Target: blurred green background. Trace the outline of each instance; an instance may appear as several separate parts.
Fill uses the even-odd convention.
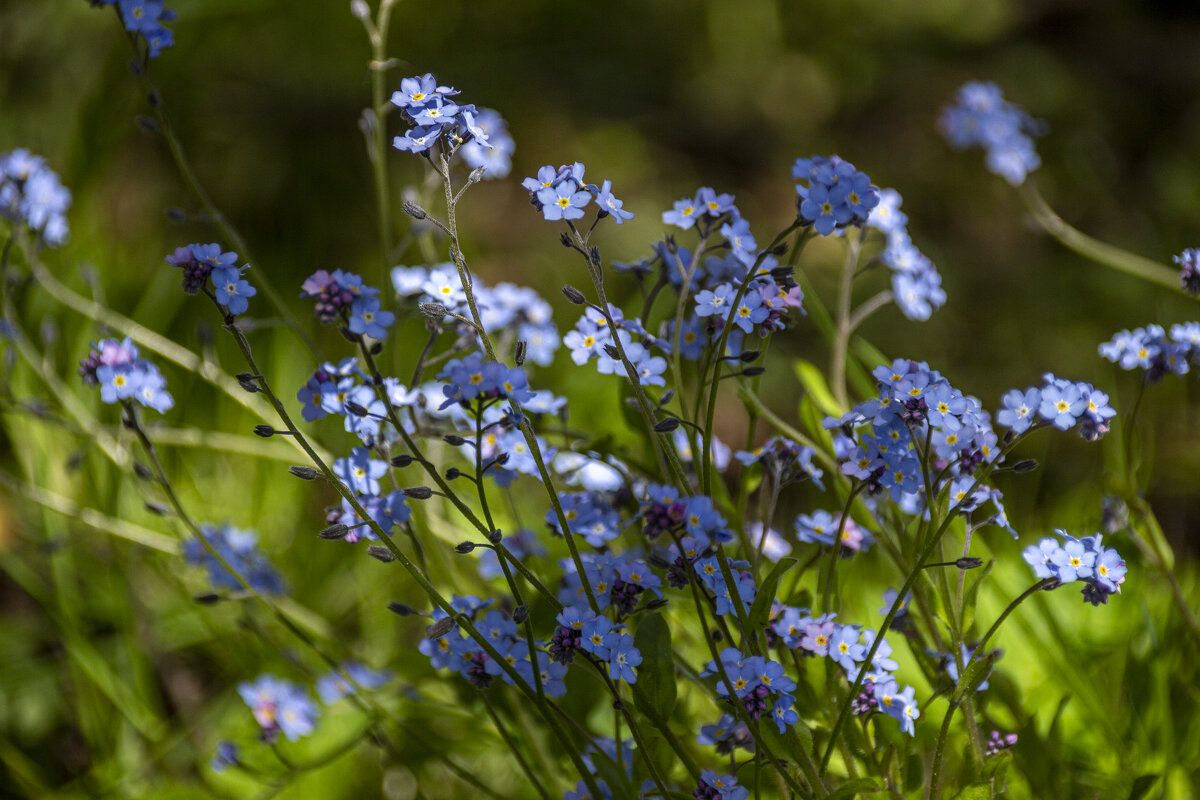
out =
[[[564,333],[575,319],[557,288],[584,278],[552,228],[534,214],[518,181],[545,163],[585,162],[593,179],[608,177],[636,219],[600,238],[606,259],[634,260],[664,232],[659,213],[701,184],[732,192],[761,240],[794,215],[790,164],[798,156],[836,152],[902,195],[914,242],[940,267],[949,301],[927,324],[907,322],[892,308],[869,320],[862,334],[886,354],[924,359],[993,408],[1004,389],[1038,383],[1044,370],[1098,384],[1121,412],[1133,403],[1137,380],[1097,357],[1096,346],[1121,328],[1197,319],[1196,303],[1085,261],[1039,233],[1012,188],[984,170],[980,153],[953,153],[936,133],[937,112],[964,80],[993,80],[1049,127],[1035,180],[1054,209],[1077,228],[1163,263],[1200,240],[1200,8],[1192,2],[944,0],[728,1],[431,3],[405,0],[395,12],[388,52],[401,61],[388,80],[428,71],[506,117],[517,145],[512,176],[472,188],[460,218],[469,259],[481,277],[535,286],[551,300]],[[111,540],[25,502],[0,493],[0,796],[38,796],[59,787],[76,796],[214,793],[206,757],[233,720],[249,721],[231,687],[262,670],[288,668],[254,613],[233,603],[200,609],[186,600],[204,581],[173,558]],[[287,296],[315,269],[347,268],[382,283],[371,175],[357,121],[370,96],[367,38],[343,1],[177,0],[176,46],[153,64],[152,72],[201,182],[249,240],[260,270]],[[216,239],[211,225],[168,221],[167,207],[197,210],[160,140],[135,125],[146,99],[127,67],[130,50],[112,14],[77,0],[0,2],[0,152],[24,145],[47,158],[74,194],[71,243],[46,257],[59,278],[157,331],[241,369],[206,305],[183,296],[161,257],[183,243]],[[1042,598],[1000,643],[1043,734],[1058,699],[1071,694],[1061,758],[1071,763],[1061,796],[1127,796],[1138,775],[1168,775],[1151,789],[1187,797],[1189,773],[1200,767],[1192,645],[1182,638],[1167,597],[1127,542],[1120,548],[1134,566],[1126,593],[1108,609],[1081,609],[1063,593]],[[421,600],[348,551],[314,557],[311,535],[329,498],[282,477],[282,462],[175,447],[166,457],[196,515],[256,529],[300,599],[349,653],[405,675],[425,675],[423,701],[453,697],[411,648],[421,631],[388,615],[380,599]],[[1194,562],[1200,553],[1200,407],[1195,376],[1158,385],[1144,399],[1139,431],[1148,464],[1145,490],[1181,562],[1181,579],[1195,606]],[[143,495],[75,436],[6,409],[0,454],[8,470],[86,505],[164,532],[172,528],[141,509]],[[1023,544],[1053,527],[1095,528],[1104,491],[1100,450],[1072,437],[1042,437],[1027,448],[1046,468],[1002,485]],[[439,797],[437,769],[416,749],[409,764],[362,770],[340,764],[309,774],[291,795]],[[65,377],[100,331],[32,289],[20,313]],[[164,368],[179,405],[163,424],[246,432],[257,421],[192,376]],[[826,363],[826,345],[805,321],[777,341],[763,395],[792,419],[797,388],[788,356]],[[501,784],[517,781],[509,766],[472,757],[494,746],[416,701],[405,712],[429,737]],[[572,389],[574,423],[603,419],[618,395],[613,382],[572,366],[562,351],[538,383]],[[275,384],[288,395],[314,366],[277,327],[255,333]],[[835,248],[812,248],[804,267],[828,304],[839,257]],[[997,574],[989,619],[1028,579],[1020,561]],[[395,152],[388,157],[394,190],[422,181],[422,162]],[[410,325],[386,355],[398,369],[422,343]],[[30,375],[17,370],[8,384],[18,400],[47,395]],[[341,357],[343,341],[313,326],[323,358]],[[1065,636],[1059,659],[1037,659],[1037,640]],[[68,381],[116,433],[116,412]],[[726,440],[737,438],[741,411],[731,404],[720,425]],[[991,535],[999,556],[1018,560],[1018,546]],[[443,558],[444,576],[470,583],[469,572]],[[324,443],[336,452],[350,445],[328,426]],[[880,588],[897,578],[875,563]],[[296,654],[294,670],[315,669],[309,657]],[[445,521],[447,542],[462,537]],[[421,263],[415,250],[397,263]]]

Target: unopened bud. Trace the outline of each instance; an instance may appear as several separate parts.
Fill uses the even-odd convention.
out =
[[[525,622],[529,615],[529,609],[527,605],[521,604],[514,609],[512,616],[513,623],[521,624]]]
[[[499,544],[503,538],[503,533],[499,530],[493,530],[486,535],[490,543],[494,545]]]
[[[359,404],[352,401],[346,401],[345,406],[346,410],[358,417],[365,417],[369,413],[367,408]]]
[[[242,389],[249,393],[256,393],[261,391],[261,388],[257,382],[262,376],[253,374],[249,372],[242,372],[235,377]]]
[[[160,516],[166,516],[169,512],[168,508],[162,504],[154,501],[146,501],[144,507],[151,513]]]
[[[156,121],[144,115],[138,115],[136,118],[137,125],[144,131],[148,133],[155,134],[160,131],[160,127]]]
[[[254,434],[262,438],[271,438],[276,432],[272,426],[265,424],[260,424],[255,426],[254,430]]]
[[[343,524],[338,523],[328,526],[319,533],[320,538],[328,540],[339,540],[344,538],[349,534],[350,528]]]
[[[205,594],[194,597],[194,601],[202,605],[212,605],[218,602],[222,599],[220,595],[213,593]]]
[[[468,541],[464,541],[454,547],[455,552],[459,554],[467,554],[473,552],[477,545],[475,543]]]
[[[403,492],[407,497],[420,500],[424,500],[429,498],[432,496],[433,492],[431,488],[426,486],[418,486],[404,489]]]
[[[972,569],[980,567],[983,563],[983,559],[976,557],[964,557],[956,560],[955,564],[959,569],[964,570]]]
[[[611,344],[605,344],[603,348],[606,354],[611,358],[615,360],[620,357],[620,352],[617,347]]]
[[[292,465],[288,470],[290,474],[303,480],[309,481],[314,480],[320,475],[320,471],[312,467],[299,465]]]
[[[397,601],[390,601],[387,605],[388,610],[402,617],[415,615],[419,613],[412,607],[404,603]]]
[[[573,286],[568,285],[563,287],[562,292],[568,301],[577,305],[582,305],[586,303],[586,299],[582,292]]]
[[[426,628],[427,638],[436,639],[443,637],[455,628],[457,624],[453,618],[449,617],[444,617]]]
[[[761,354],[760,351],[744,351],[737,356],[739,360],[744,363],[749,363],[758,359]]]
[[[515,347],[515,362],[517,366],[523,366],[526,360],[528,346],[526,341],[522,339],[517,341]]]
[[[443,437],[443,441],[452,446],[460,446],[466,444],[467,440],[461,436],[454,434],[448,434]]]
[[[762,374],[766,371],[764,367],[756,366],[754,367],[749,367],[743,370],[742,374],[747,377],[754,377]]]
[[[667,417],[657,422],[653,428],[656,433],[669,433],[679,428],[680,422],[678,418],[672,417]]]
[[[431,302],[419,303],[419,309],[421,313],[432,319],[443,319],[449,312],[448,308],[439,303]]]
[[[392,458],[390,462],[393,466],[400,468],[406,467],[412,463],[414,459],[411,455],[405,454],[401,454]]]
[[[1027,459],[1018,462],[1013,465],[1012,470],[1018,473],[1027,473],[1036,470],[1038,466],[1038,462],[1033,459]]]
[[[136,476],[144,480],[150,480],[154,478],[154,476],[150,468],[140,462],[134,462],[134,466],[133,468]]]
[[[366,0],[352,0],[350,4],[350,10],[352,15],[358,19],[363,20],[367,20],[370,15],[370,8]]]
[[[395,560],[395,555],[385,546],[375,545],[368,547],[367,551],[370,556],[384,563],[388,563]]]
[[[563,232],[560,236],[560,242],[564,247],[571,248],[573,245],[572,241],[570,237],[567,233]]]
[[[589,260],[592,266],[599,267],[601,266],[601,255],[598,246],[593,245],[590,249],[588,254]]]

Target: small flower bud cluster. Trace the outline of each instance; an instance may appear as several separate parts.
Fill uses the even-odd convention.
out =
[[[532,289],[505,282],[492,287],[475,278],[472,289],[483,326],[494,335],[498,332],[511,330],[517,339],[525,342],[525,360],[541,366],[550,366],[561,341],[550,304]],[[468,318],[471,313],[458,271],[453,263],[443,262],[431,266],[395,267],[391,273],[393,287],[402,299],[424,305],[436,304],[442,308],[434,318],[440,319],[450,312]],[[462,336],[475,340],[478,334],[465,323],[460,329]]]
[[[1018,434],[1024,433],[1040,419],[1063,432],[1079,425],[1080,434],[1091,442],[1097,440],[1110,430],[1109,422],[1116,413],[1108,401],[1108,395],[1085,382],[1072,382],[1047,373],[1043,377],[1045,383],[1040,389],[1031,387],[1023,391],[1015,389],[1009,391],[1002,398],[1004,408],[997,413],[997,422]]]
[[[85,384],[100,386],[102,402],[113,404],[133,399],[143,406],[154,409],[163,414],[173,406],[174,400],[166,388],[166,381],[152,362],[140,358],[136,345],[127,337],[123,340],[107,339],[94,343],[89,355],[81,360],[78,372]]]
[[[944,108],[939,123],[943,134],[954,149],[980,148],[986,150],[986,164],[990,171],[1003,177],[1014,186],[1022,184],[1028,173],[1038,168],[1041,162],[1035,150],[1032,137],[1044,133],[1044,123],[1034,119],[1022,108],[1004,100],[1000,87],[993,83],[969,82],[958,90],[954,103]]]
[[[176,10],[166,8],[164,0],[91,0],[93,5],[104,6],[116,6],[126,30],[140,37],[145,42],[149,58],[159,57],[162,51],[174,45],[173,32],[162,24],[176,20]]]
[[[934,263],[913,244],[906,228],[907,216],[899,210],[903,199],[895,189],[882,189],[880,193],[880,202],[871,212],[866,224],[884,234],[887,245],[878,258],[891,269],[893,297],[898,307],[908,319],[922,321],[926,320],[946,302],[946,295],[941,286],[941,279]]]
[[[337,459],[333,465],[333,472],[355,495],[357,500],[371,519],[385,531],[389,531],[397,525],[407,522],[411,515],[411,509],[406,502],[407,494],[402,488],[384,493],[380,479],[387,474],[389,466],[387,462],[371,458],[372,451],[365,447],[358,447],[353,449],[348,457]],[[349,530],[343,540],[355,543],[363,539],[377,541],[378,537],[364,518],[360,516],[348,499],[343,498],[339,507],[329,510],[327,521],[344,526]]]
[[[719,775],[714,771],[706,769],[702,771],[700,780],[696,789],[693,790],[693,797],[697,800],[746,800],[749,796],[749,787],[739,786],[737,777],[731,774]]]
[[[585,166],[579,162],[554,168],[551,164],[541,167],[535,177],[523,179],[522,186],[530,192],[532,205],[539,210],[547,221],[570,221],[583,218],[585,208],[595,199],[598,207],[599,219],[610,216],[618,226],[635,215],[623,209],[623,201],[613,196],[610,180],[604,180],[600,186],[586,182],[584,178]]]
[[[487,109],[478,109],[472,104],[460,104],[451,100],[460,93],[451,87],[439,85],[433,75],[428,74],[403,79],[399,90],[391,95],[391,103],[402,111],[406,119],[414,126],[393,140],[393,146],[400,151],[424,155],[440,142],[448,154],[459,152],[469,166],[476,170],[483,169],[483,177],[498,178],[508,174],[515,145],[504,121],[497,112]]]
[[[1032,545],[1023,552],[1023,556],[1033,569],[1037,578],[1053,578],[1064,584],[1080,581],[1084,582],[1083,592],[1084,600],[1094,605],[1106,604],[1110,595],[1120,593],[1127,571],[1125,562],[1114,548],[1103,546],[1103,534],[1097,533],[1092,536],[1076,539],[1060,528],[1054,531],[1062,539],[1061,543],[1052,538],[1043,538],[1038,545]]]
[[[282,579],[267,557],[257,546],[258,534],[251,530],[241,530],[228,525],[204,525],[201,529],[205,540],[235,571],[243,577],[254,591],[269,594],[280,594],[286,590]],[[207,571],[209,582],[214,588],[236,590],[243,588],[235,576],[225,569],[201,542],[191,538],[185,545],[185,559],[190,564],[204,567]]]
[[[315,299],[314,312],[320,322],[327,324],[338,322],[345,324],[348,331],[355,336],[368,336],[374,339],[385,339],[388,329],[395,321],[395,314],[381,309],[381,302],[378,297],[381,290],[364,285],[362,278],[356,274],[337,270],[331,273],[325,270],[318,270],[303,283],[300,297]]]
[[[1016,745],[1019,738],[1016,733],[1002,734],[997,730],[993,730],[986,745],[985,752],[985,756],[992,756],[997,755],[1002,751]]]
[[[718,692],[724,699],[741,704],[750,718],[756,720],[769,715],[782,735],[799,718],[794,708],[796,683],[785,671],[782,664],[761,656],[746,656],[733,647],[720,651],[721,665],[719,669],[715,661],[709,661],[699,676],[704,677],[716,676]]]
[[[811,224],[817,233],[826,237],[835,231],[866,224],[872,209],[880,203],[879,191],[867,175],[836,155],[828,157],[815,155],[809,158],[798,158],[793,165],[793,178],[803,182],[796,185],[800,218]]]
[[[0,154],[0,217],[13,223],[26,225],[45,245],[56,246],[65,242],[70,234],[65,214],[72,201],[71,192],[61,185],[58,175],[47,166],[45,159],[25,149],[18,149]]]
[[[249,299],[257,294],[256,289],[240,276],[249,266],[237,267],[238,255],[233,252],[222,252],[219,243],[192,244],[179,248],[165,259],[168,264],[183,270],[183,288],[186,294],[196,294],[206,290],[211,279],[212,297],[233,315],[240,315],[248,309]]]
[[[1200,364],[1200,321],[1171,325],[1169,334],[1160,326],[1154,324],[1132,330],[1124,330],[1116,334],[1110,341],[1100,345],[1099,354],[1125,370],[1142,369],[1150,382],[1160,381],[1166,374],[1183,375],[1188,373],[1193,365]]]
[[[1181,254],[1173,258],[1174,262],[1180,266],[1180,283],[1182,289],[1193,296],[1200,295],[1200,249],[1187,249]]]

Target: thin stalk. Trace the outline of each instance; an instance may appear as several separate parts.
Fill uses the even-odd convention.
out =
[[[841,276],[837,304],[835,336],[831,356],[830,381],[832,390],[839,405],[843,409],[848,408],[848,396],[846,384],[846,361],[851,331],[851,306],[853,282],[863,241],[867,230],[862,228],[858,237],[847,236],[848,244],[846,257]]]
[[[931,772],[930,800],[939,800],[941,789],[941,771],[946,739],[953,713],[961,703],[964,695],[972,686],[966,685],[967,672],[985,651],[987,644],[1008,616],[1027,598],[1040,591],[1058,585],[1056,578],[1046,578],[1037,582],[1011,602],[995,621],[981,640],[970,658],[959,673],[959,680],[948,698],[949,705],[938,736]]]
[[[938,527],[928,537],[911,572],[907,576],[864,658],[863,668],[859,670],[846,698],[841,705],[838,717],[831,731],[830,740],[821,762],[821,774],[824,775],[836,744],[837,738],[849,715],[851,704],[858,693],[869,665],[873,660],[880,644],[896,616],[903,601],[920,576],[924,567],[953,519],[953,515],[947,515]],[[973,492],[991,473],[994,464],[1002,461],[1005,455],[1023,439],[1023,435],[1017,437],[997,455],[996,461],[983,465],[977,470],[973,484],[969,487],[967,493]],[[932,509],[932,504],[937,502],[937,498],[927,496],[927,503]]]
[[[1191,297],[1182,287],[1178,272],[1167,266],[1090,237],[1068,224],[1051,209],[1039,192],[1032,180],[1028,180],[1021,186],[1020,193],[1035,221],[1048,233],[1069,249],[1095,262],[1185,295]]]
[[[102,305],[75,292],[61,282],[32,254],[26,253],[31,272],[37,283],[59,302],[77,312],[106,326],[188,371],[192,372],[220,390],[236,402],[256,415],[265,418],[271,410],[254,395],[246,392],[235,378],[225,373],[213,362],[199,356],[169,339]],[[329,453],[314,445],[315,449],[327,460],[331,458]]]
[[[497,731],[515,757],[522,771],[540,796],[545,800],[554,800],[532,769],[530,765],[521,752],[516,742],[506,728],[486,693],[481,689],[478,693]]]

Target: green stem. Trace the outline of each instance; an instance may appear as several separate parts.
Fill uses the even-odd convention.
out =
[[[941,770],[947,735],[953,714],[962,702],[963,697],[978,681],[973,679],[970,686],[966,684],[967,672],[986,650],[987,644],[1008,616],[1026,599],[1039,591],[1056,586],[1059,582],[1054,578],[1046,578],[1037,582],[1011,602],[995,621],[980,641],[970,658],[959,672],[959,679],[948,699],[948,708],[938,735],[931,772],[930,800],[939,800],[941,789]]]
[[[1068,224],[1051,209],[1039,192],[1032,180],[1027,180],[1020,188],[1020,193],[1036,222],[1048,233],[1069,249],[1093,261],[1149,282],[1191,297],[1181,286],[1178,272],[1167,266],[1090,237]]]
[[[508,731],[487,695],[485,691],[479,691],[479,695],[497,731],[515,757],[521,769],[540,796],[545,800],[552,800],[551,796],[532,769],[530,765],[521,752],[517,743]]]

